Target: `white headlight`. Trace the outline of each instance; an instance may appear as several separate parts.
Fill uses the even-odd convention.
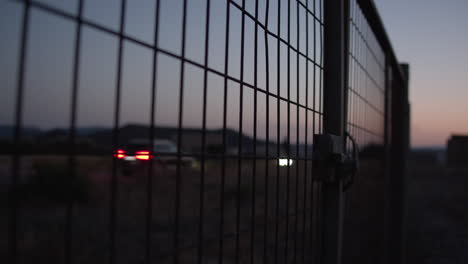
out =
[[[278,162],[279,166],[291,166],[293,164],[293,160],[291,159],[279,159]]]

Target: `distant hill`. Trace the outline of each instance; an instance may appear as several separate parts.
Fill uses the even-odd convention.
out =
[[[430,152],[435,151],[445,151],[446,147],[444,146],[430,146],[428,147],[414,147],[409,151],[417,151],[415,152],[428,151]]]
[[[413,164],[438,164],[440,165],[445,163],[446,149],[445,147],[439,147],[433,146],[435,147],[425,147],[413,148],[410,150],[408,158]]]
[[[224,132],[222,128],[206,129],[205,148],[206,151],[214,153],[220,153],[225,147],[227,152],[234,154],[241,150],[244,153],[253,154],[255,149],[259,155],[265,155],[267,150],[273,156],[278,150],[278,146],[276,142],[258,138],[255,140],[251,135],[241,134],[235,130],[229,128]],[[28,152],[33,153],[66,153],[69,148],[69,128],[40,129],[33,127],[25,127],[22,135],[23,139],[27,139],[22,147]],[[79,127],[76,131],[76,140],[77,148],[80,153],[104,153],[112,150],[114,128],[106,127]],[[123,126],[119,130],[119,145],[125,146],[130,140],[137,139],[148,139],[150,135],[150,128],[148,125],[134,124],[128,124]],[[182,147],[184,151],[195,152],[202,152],[202,141],[203,130],[200,128],[182,128]],[[307,153],[312,156],[312,143],[307,146],[302,143],[298,144],[291,142],[290,147],[285,141],[281,141],[279,146],[282,156],[289,152],[292,156],[297,155],[303,156]],[[4,153],[9,153],[14,147],[11,141],[15,129],[11,126],[0,126],[0,141]],[[154,128],[154,138],[170,140],[177,144],[179,128],[158,126]],[[222,145],[223,141],[223,135],[226,136],[225,146]],[[238,149],[240,144],[243,149]]]
[[[4,125],[0,125],[0,140],[11,140],[13,139],[15,127],[13,126]],[[21,131],[21,135],[24,137],[34,137],[38,135],[42,132],[39,128],[33,127],[23,127]]]
[[[78,136],[87,136],[100,132],[107,131],[111,131],[112,129],[113,128],[101,127],[83,127],[75,129]]]

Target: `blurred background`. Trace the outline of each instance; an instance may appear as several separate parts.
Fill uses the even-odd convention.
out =
[[[468,68],[468,36],[465,29],[468,25],[468,19],[465,14],[468,10],[468,2],[461,0],[447,2],[433,1],[394,1],[376,0],[377,5],[395,50],[399,58],[411,64],[410,90],[411,110],[411,153],[409,157],[407,254],[409,263],[463,263],[468,256],[465,250],[468,242],[468,214],[465,207],[468,202],[467,188],[468,146],[468,76],[466,72]]]

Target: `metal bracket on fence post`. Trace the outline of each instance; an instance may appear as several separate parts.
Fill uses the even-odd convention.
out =
[[[314,134],[313,157],[313,168],[317,175],[317,180],[325,183],[329,183],[336,182],[340,178],[337,173],[337,169],[339,165],[343,160],[341,150],[342,138],[338,136],[329,134]]]
[[[343,191],[346,191],[354,182],[355,175],[357,174],[358,168],[357,144],[353,138],[348,133],[345,137],[349,138],[352,144],[352,156],[348,155],[342,152],[340,147],[344,138],[329,134],[316,134],[314,137],[314,141],[313,168],[317,175],[317,180],[324,183],[331,183],[341,181],[343,181]]]

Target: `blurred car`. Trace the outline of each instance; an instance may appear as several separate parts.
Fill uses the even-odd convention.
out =
[[[158,162],[165,166],[170,165],[176,166],[178,162],[180,162],[183,167],[193,167],[197,164],[194,158],[186,156],[186,153],[183,153],[179,160],[177,154],[178,148],[176,144],[169,140],[163,139],[157,139],[153,140],[153,148],[151,149],[150,141],[145,139],[133,139],[128,142],[125,147],[117,149],[114,154],[114,157],[120,161],[121,167],[124,175],[129,175],[137,169],[143,166],[147,165],[151,162]]]

